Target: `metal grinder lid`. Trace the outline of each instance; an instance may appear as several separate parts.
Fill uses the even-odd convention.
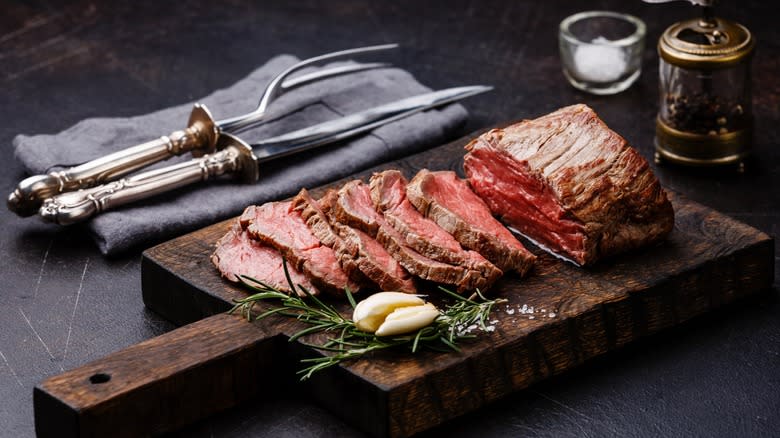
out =
[[[755,41],[748,29],[740,24],[724,19],[714,17],[710,19],[692,19],[674,24],[665,30],[659,41],[658,48],[660,56],[666,61],[671,64],[687,68],[718,69],[733,66],[749,58],[755,46]]]

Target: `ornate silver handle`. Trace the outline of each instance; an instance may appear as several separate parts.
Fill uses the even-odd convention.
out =
[[[45,200],[39,210],[39,215],[44,221],[65,225],[71,224],[85,220],[101,212],[132,202],[143,199],[200,181],[208,180],[224,174],[232,174],[247,182],[255,182],[259,177],[257,161],[251,147],[237,137],[224,133],[219,136],[217,143],[218,152],[182,163],[128,177],[99,186],[61,194]]]
[[[206,106],[196,104],[193,109],[186,129],[177,131],[149,142],[116,152],[74,167],[44,175],[36,175],[23,179],[7,200],[8,208],[21,216],[29,216],[35,214],[41,206],[44,200],[60,193],[91,187],[116,179],[156,162],[189,152],[198,157],[214,151],[218,135],[218,129]]]

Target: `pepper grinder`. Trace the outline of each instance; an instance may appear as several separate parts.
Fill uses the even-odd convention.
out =
[[[750,65],[756,42],[747,28],[736,22],[713,16],[714,0],[688,0],[702,8],[702,17],[675,23],[664,31],[658,42],[659,68],[660,109],[656,121],[655,160],[659,165],[665,161],[685,165],[704,166],[737,165],[738,171],[744,172],[744,160],[749,154],[752,141],[752,109]],[[644,0],[655,3],[660,0]]]

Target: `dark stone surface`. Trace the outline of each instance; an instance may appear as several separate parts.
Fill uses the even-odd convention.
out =
[[[387,58],[433,88],[476,83],[493,84],[497,90],[464,102],[471,113],[469,131],[505,120],[536,116],[577,101],[591,105],[611,127],[625,136],[646,158],[651,158],[657,95],[657,56],[652,47],[665,26],[694,14],[688,4],[653,5],[615,0],[594,2],[464,1],[329,2],[301,1],[238,2],[60,2],[56,7],[45,2],[5,2],[0,17],[0,145],[6,158],[0,176],[0,192],[6,195],[25,174],[12,158],[11,139],[18,133],[51,133],[66,128],[84,117],[135,115],[183,102],[234,82],[275,54],[286,52],[304,57],[348,47],[394,41],[403,47]],[[780,309],[777,279],[771,291],[652,337],[436,429],[429,434],[463,436],[649,436],[771,436],[780,431]],[[33,436],[32,387],[45,378],[174,328],[142,306],[140,286],[140,249],[116,258],[104,259],[81,228],[56,228],[0,210],[0,279],[0,436]],[[747,25],[759,41],[753,68],[755,127],[754,157],[747,175],[666,167],[656,170],[665,186],[777,237],[780,220],[780,80],[780,38],[773,2],[724,2],[719,13]],[[560,19],[582,9],[608,9],[635,13],[649,25],[642,77],[632,88],[616,96],[596,97],[576,91],[567,84],[560,71],[556,34]],[[303,399],[251,403],[180,431],[181,436],[359,436],[355,430]]]

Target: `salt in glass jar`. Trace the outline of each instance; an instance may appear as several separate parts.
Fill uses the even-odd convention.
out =
[[[564,76],[574,87],[593,94],[602,95],[614,94],[625,90],[637,80],[641,73],[641,66],[646,27],[643,21],[631,15],[608,11],[588,11],[575,14],[564,19],[559,25],[559,47]]]

